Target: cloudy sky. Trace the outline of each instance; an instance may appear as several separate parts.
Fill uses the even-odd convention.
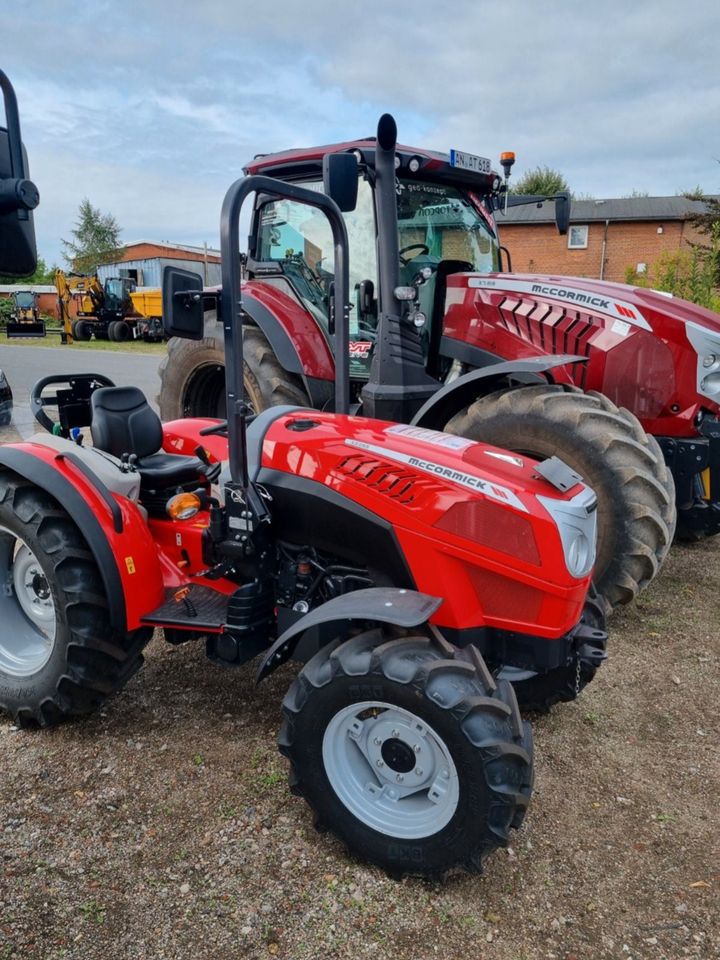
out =
[[[244,0],[85,2],[2,0],[0,18],[0,65],[16,86],[32,175],[42,194],[36,217],[39,253],[50,262],[61,262],[60,238],[69,236],[82,197],[119,219],[125,243],[142,238],[217,245],[219,212],[224,192],[254,153],[369,135],[384,110],[395,114],[402,142],[444,150],[455,147],[497,159],[500,150],[516,150],[515,176],[539,164],[562,169],[574,192],[609,198],[640,190],[656,195],[674,194],[698,185],[720,193],[720,5],[714,0],[456,0],[450,3],[403,0],[301,0],[248,3]]]

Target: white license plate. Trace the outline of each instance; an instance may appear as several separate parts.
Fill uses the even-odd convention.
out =
[[[491,174],[491,161],[487,158],[482,157],[451,149],[450,152],[450,165],[462,169],[483,174]]]

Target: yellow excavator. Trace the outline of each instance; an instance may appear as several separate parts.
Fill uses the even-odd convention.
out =
[[[95,338],[123,342],[136,338],[149,339],[163,339],[160,309],[150,316],[145,311],[151,303],[154,309],[159,298],[160,291],[136,292],[135,281],[125,278],[109,278],[102,284],[96,275],[88,276],[72,274],[57,269],[55,278],[61,321],[66,342],[89,340],[94,333]],[[70,304],[74,298],[77,304],[76,317],[71,319]]]

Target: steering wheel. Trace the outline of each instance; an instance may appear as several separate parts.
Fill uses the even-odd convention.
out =
[[[63,436],[65,431],[61,424],[56,423],[45,413],[45,408],[75,406],[75,413],[81,413],[77,406],[82,404],[86,405],[88,416],[90,411],[89,399],[94,390],[107,386],[111,387],[116,385],[104,375],[96,374],[67,374],[65,375],[53,375],[42,378],[33,385],[30,396],[30,405],[33,415],[39,424],[50,433],[54,433],[57,426],[61,426]],[[62,383],[66,389],[62,392],[66,395],[61,397],[58,391],[43,397],[43,391],[49,386]]]
[[[399,258],[402,265],[405,266],[413,257],[404,257],[403,255],[412,250],[418,250],[418,254],[415,254],[415,256],[422,254],[429,254],[429,248],[426,244],[420,243],[416,243],[405,246],[399,250]]]

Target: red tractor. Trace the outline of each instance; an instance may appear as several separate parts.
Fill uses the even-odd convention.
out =
[[[532,729],[521,720],[513,686],[533,706],[574,698],[602,662],[606,640],[596,605],[586,599],[595,558],[596,499],[592,491],[556,456],[541,462],[448,434],[348,414],[349,379],[341,361],[334,384],[334,414],[291,405],[274,406],[251,418],[243,399],[243,303],[240,295],[239,214],[249,194],[323,211],[333,237],[332,337],[340,358],[349,356],[348,238],[338,204],[321,193],[258,175],[233,183],[222,207],[222,311],[227,363],[226,419],[185,419],[162,425],[139,391],[87,374],[47,377],[33,389],[33,408],[40,423],[54,429],[0,449],[0,705],[20,723],[48,724],[95,709],[141,667],[143,648],[159,626],[171,643],[203,641],[211,661],[237,667],[261,653],[260,680],[293,655],[307,661],[284,699],[280,749],[292,762],[292,782],[324,824],[360,855],[397,875],[412,873],[436,877],[457,866],[474,871],[523,819],[532,788]],[[192,341],[204,336],[202,278],[168,267],[164,278],[163,317],[168,333]],[[0,221],[0,250],[26,235],[16,207]],[[358,175],[343,159],[332,163],[333,178],[350,189]],[[0,184],[0,196],[8,196],[25,171],[15,166]],[[378,329],[391,335],[400,317],[385,313]],[[10,118],[11,145],[20,133]],[[93,446],[81,442],[88,426]]]
[[[393,188],[383,192],[375,139],[368,139],[257,157],[245,170],[331,192],[322,170],[331,156],[347,154],[356,158],[359,181],[356,206],[344,212],[350,240],[352,303],[350,357],[351,397],[357,412],[378,412],[378,393],[366,388],[371,363],[380,363],[377,379],[385,384],[382,416],[489,442],[540,458],[557,453],[595,488],[599,501],[599,535],[596,585],[611,606],[628,601],[654,577],[674,535],[677,502],[680,535],[691,538],[716,534],[720,527],[720,318],[705,309],[649,290],[585,279],[518,275],[499,272],[504,259],[498,238],[497,211],[505,203],[504,184],[483,158],[397,147]],[[256,411],[282,401],[331,408],[335,364],[328,301],[333,281],[332,249],[320,222],[289,203],[260,197],[251,222],[245,289],[245,389]],[[202,345],[173,341],[162,366],[161,415],[221,415],[224,374],[221,328],[210,312]],[[377,339],[378,318],[389,308],[396,285],[408,299],[408,317],[418,333],[410,390],[396,391],[409,366],[386,360],[389,347]],[[559,206],[559,227],[566,230],[570,212],[566,197]],[[553,355],[541,376],[526,364]],[[559,354],[572,354],[574,360],[560,362]]]

